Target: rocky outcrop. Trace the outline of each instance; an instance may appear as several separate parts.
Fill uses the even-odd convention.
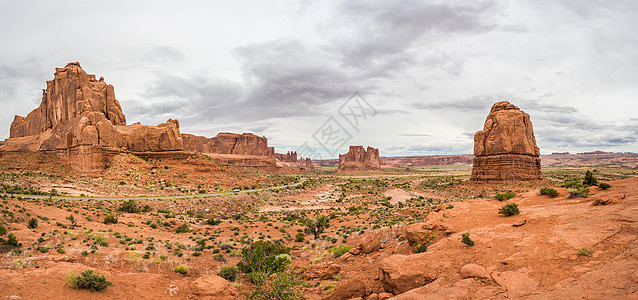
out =
[[[289,151],[285,154],[277,153],[275,153],[275,158],[280,161],[285,162],[297,162],[297,153],[294,151]]]
[[[380,163],[379,150],[376,148],[368,147],[364,150],[363,146],[349,146],[349,152],[345,154],[339,156],[339,161],[338,170],[342,171],[357,170],[380,170]]]
[[[10,129],[10,137],[0,149],[1,152],[14,153],[39,150],[56,152],[69,151],[88,157],[85,166],[92,168],[97,165],[101,165],[100,158],[93,158],[100,148],[106,148],[110,151],[131,151],[135,152],[156,151],[172,151],[184,149],[178,120],[170,120],[157,126],[146,126],[138,123],[128,126],[120,105],[115,96],[113,86],[106,83],[103,78],[96,80],[95,75],[87,74],[76,61],[68,64],[63,68],[56,68],[53,80],[47,81],[47,87],[43,92],[42,101],[39,107],[32,111],[25,117],[15,116]],[[82,150],[74,149],[82,146]]]
[[[484,129],[477,132],[474,137],[474,157],[471,181],[530,180],[542,179],[541,169],[540,152],[535,140],[532,123],[528,114],[506,101],[502,101],[494,104],[484,124]]]
[[[268,146],[266,137],[262,137],[249,133],[238,134],[232,133],[218,133],[215,137],[209,138],[187,134],[181,134],[184,141],[184,150],[187,151],[204,153],[225,154],[254,155],[257,156],[275,156],[274,148]]]

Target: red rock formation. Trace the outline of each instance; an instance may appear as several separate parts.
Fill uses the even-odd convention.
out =
[[[266,137],[262,137],[249,133],[238,134],[232,133],[218,133],[214,138],[209,138],[187,134],[182,134],[182,138],[184,141],[184,147],[185,151],[205,153],[226,154],[255,155],[258,156],[275,156],[274,147],[268,147]]]
[[[477,132],[474,137],[474,159],[471,180],[476,181],[509,180],[529,180],[542,179],[539,147],[537,147],[529,115],[507,101],[502,101],[494,104],[485,122],[483,130]]]
[[[298,161],[297,157],[297,153],[294,151],[289,151],[285,154],[277,153],[275,153],[275,158],[280,161],[285,162],[296,162]]]
[[[298,161],[300,164],[302,169],[312,169],[313,167],[312,161],[311,158],[302,158]]]
[[[167,151],[182,150],[183,146],[178,121],[170,120],[157,126],[146,126],[138,124],[126,126],[126,120],[119,103],[115,97],[113,86],[105,83],[103,78],[96,80],[94,75],[87,74],[76,61],[68,64],[63,68],[57,68],[53,80],[47,82],[47,89],[43,91],[42,101],[39,107],[29,113],[27,117],[15,116],[10,128],[10,137],[0,149],[4,152],[19,152],[40,150],[49,151],[71,150],[77,147],[86,147],[81,151],[77,150],[72,152],[89,157],[95,157],[86,151],[98,152],[96,146],[118,151],[125,150],[140,152],[149,151]],[[91,169],[101,163],[87,162],[85,165]]]
[[[338,169],[343,171],[348,170],[380,170],[380,164],[379,151],[377,148],[367,147],[367,150],[362,147],[364,146],[349,146],[349,152],[343,155],[339,154],[339,164]]]
[[[465,155],[444,155],[422,156],[398,157],[383,157],[383,163],[390,165],[400,166],[404,166],[417,167],[424,166],[445,165],[457,163],[464,164],[472,164],[473,156],[474,155],[469,154]]]

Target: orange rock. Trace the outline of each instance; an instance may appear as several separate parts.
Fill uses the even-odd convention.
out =
[[[237,134],[236,133],[218,133],[214,138],[209,138],[187,134],[183,134],[182,138],[184,141],[184,150],[187,151],[204,153],[227,154],[256,155],[257,156],[275,156],[274,149],[273,147],[268,147],[266,137],[262,137],[249,133]]]
[[[380,161],[379,150],[376,148],[368,147],[364,150],[363,146],[349,146],[349,152],[345,154],[339,155],[339,159],[338,170],[344,171],[351,170],[379,170],[381,165]]]
[[[506,101],[502,101],[494,104],[484,124],[484,129],[477,132],[474,137],[474,159],[471,180],[476,181],[523,180],[542,179],[540,157],[540,152],[535,140],[532,123],[528,114]]]

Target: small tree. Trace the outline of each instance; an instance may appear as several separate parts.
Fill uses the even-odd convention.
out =
[[[594,186],[598,185],[598,180],[593,174],[590,170],[587,170],[583,181],[583,185],[588,186]]]
[[[71,227],[75,227],[77,225],[77,221],[72,214],[68,216],[65,218],[71,222]]]
[[[305,232],[308,234],[313,234],[315,239],[316,239],[320,236],[319,235],[323,233],[328,226],[329,228],[329,220],[330,219],[325,216],[320,216],[313,220],[309,219],[305,222],[306,227]]]

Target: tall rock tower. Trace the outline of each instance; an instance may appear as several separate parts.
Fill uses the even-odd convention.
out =
[[[535,140],[532,123],[528,114],[522,111],[516,106],[506,101],[502,101],[494,104],[485,122],[483,130],[478,131],[474,137],[474,156],[471,180],[476,181],[528,180],[542,180],[540,153]]]

